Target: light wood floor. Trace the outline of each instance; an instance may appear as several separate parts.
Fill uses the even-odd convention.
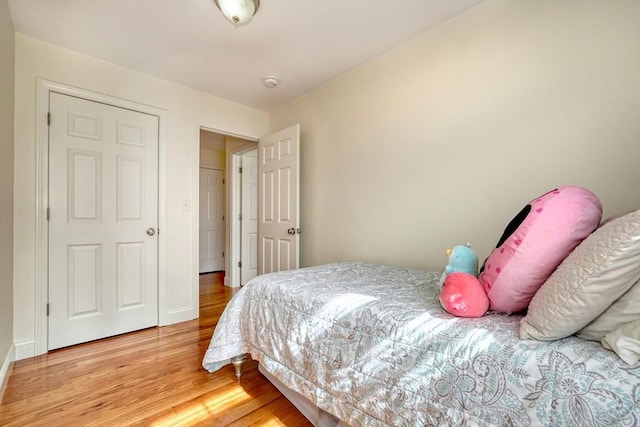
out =
[[[243,377],[238,380],[233,374],[233,368],[228,366],[213,374],[208,374],[200,365],[216,323],[232,294],[231,289],[222,285],[222,273],[200,275],[200,319],[169,326],[154,328],[54,351],[39,357],[19,361],[14,364],[0,408],[0,426],[13,426],[143,426],[308,426],[312,425],[257,371],[256,361],[245,361]]]

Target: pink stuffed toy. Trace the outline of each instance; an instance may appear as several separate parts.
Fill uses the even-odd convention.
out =
[[[487,312],[489,305],[489,300],[481,284],[477,278],[478,266],[478,258],[470,244],[466,243],[447,250],[448,262],[445,268],[440,282],[441,286],[440,299],[441,304],[448,313],[461,317],[481,317]]]
[[[489,300],[480,282],[474,275],[463,272],[454,272],[447,275],[440,293],[440,303],[447,312],[458,317],[481,317],[488,311],[489,305]]]

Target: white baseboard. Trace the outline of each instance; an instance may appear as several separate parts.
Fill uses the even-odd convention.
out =
[[[193,307],[185,307],[176,309],[170,310],[166,313],[166,321],[165,325],[168,325],[182,322],[192,320],[198,317],[197,312],[195,315]]]
[[[14,344],[12,344],[7,354],[0,370],[0,403],[2,400],[3,394],[5,390],[11,369],[13,363],[15,359],[15,348]]]
[[[28,340],[16,341],[15,344],[15,360],[20,360],[32,357],[35,357],[35,341],[32,339],[26,339]]]

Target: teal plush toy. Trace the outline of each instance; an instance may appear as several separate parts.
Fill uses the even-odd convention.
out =
[[[478,258],[469,243],[446,250],[448,261],[440,281],[440,302],[445,311],[455,316],[475,318],[484,316],[489,307],[489,300],[482,285],[478,279]]]
[[[443,284],[447,275],[454,272],[462,272],[470,274],[477,278],[478,272],[478,258],[471,246],[469,242],[464,245],[459,245],[452,248],[454,249],[447,249],[445,253],[448,255],[448,263],[445,267],[443,274],[440,280],[440,288]]]

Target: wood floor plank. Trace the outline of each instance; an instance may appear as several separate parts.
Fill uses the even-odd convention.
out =
[[[222,426],[233,425],[312,426],[302,415],[257,369],[257,362],[250,360],[246,362],[242,378],[235,378],[233,367],[228,366],[213,374],[208,374],[200,365],[216,323],[235,291],[223,285],[223,274],[201,275],[200,286],[200,319],[174,325],[148,329],[53,351],[41,356],[19,361],[13,365],[0,408],[0,426],[159,426]]]

